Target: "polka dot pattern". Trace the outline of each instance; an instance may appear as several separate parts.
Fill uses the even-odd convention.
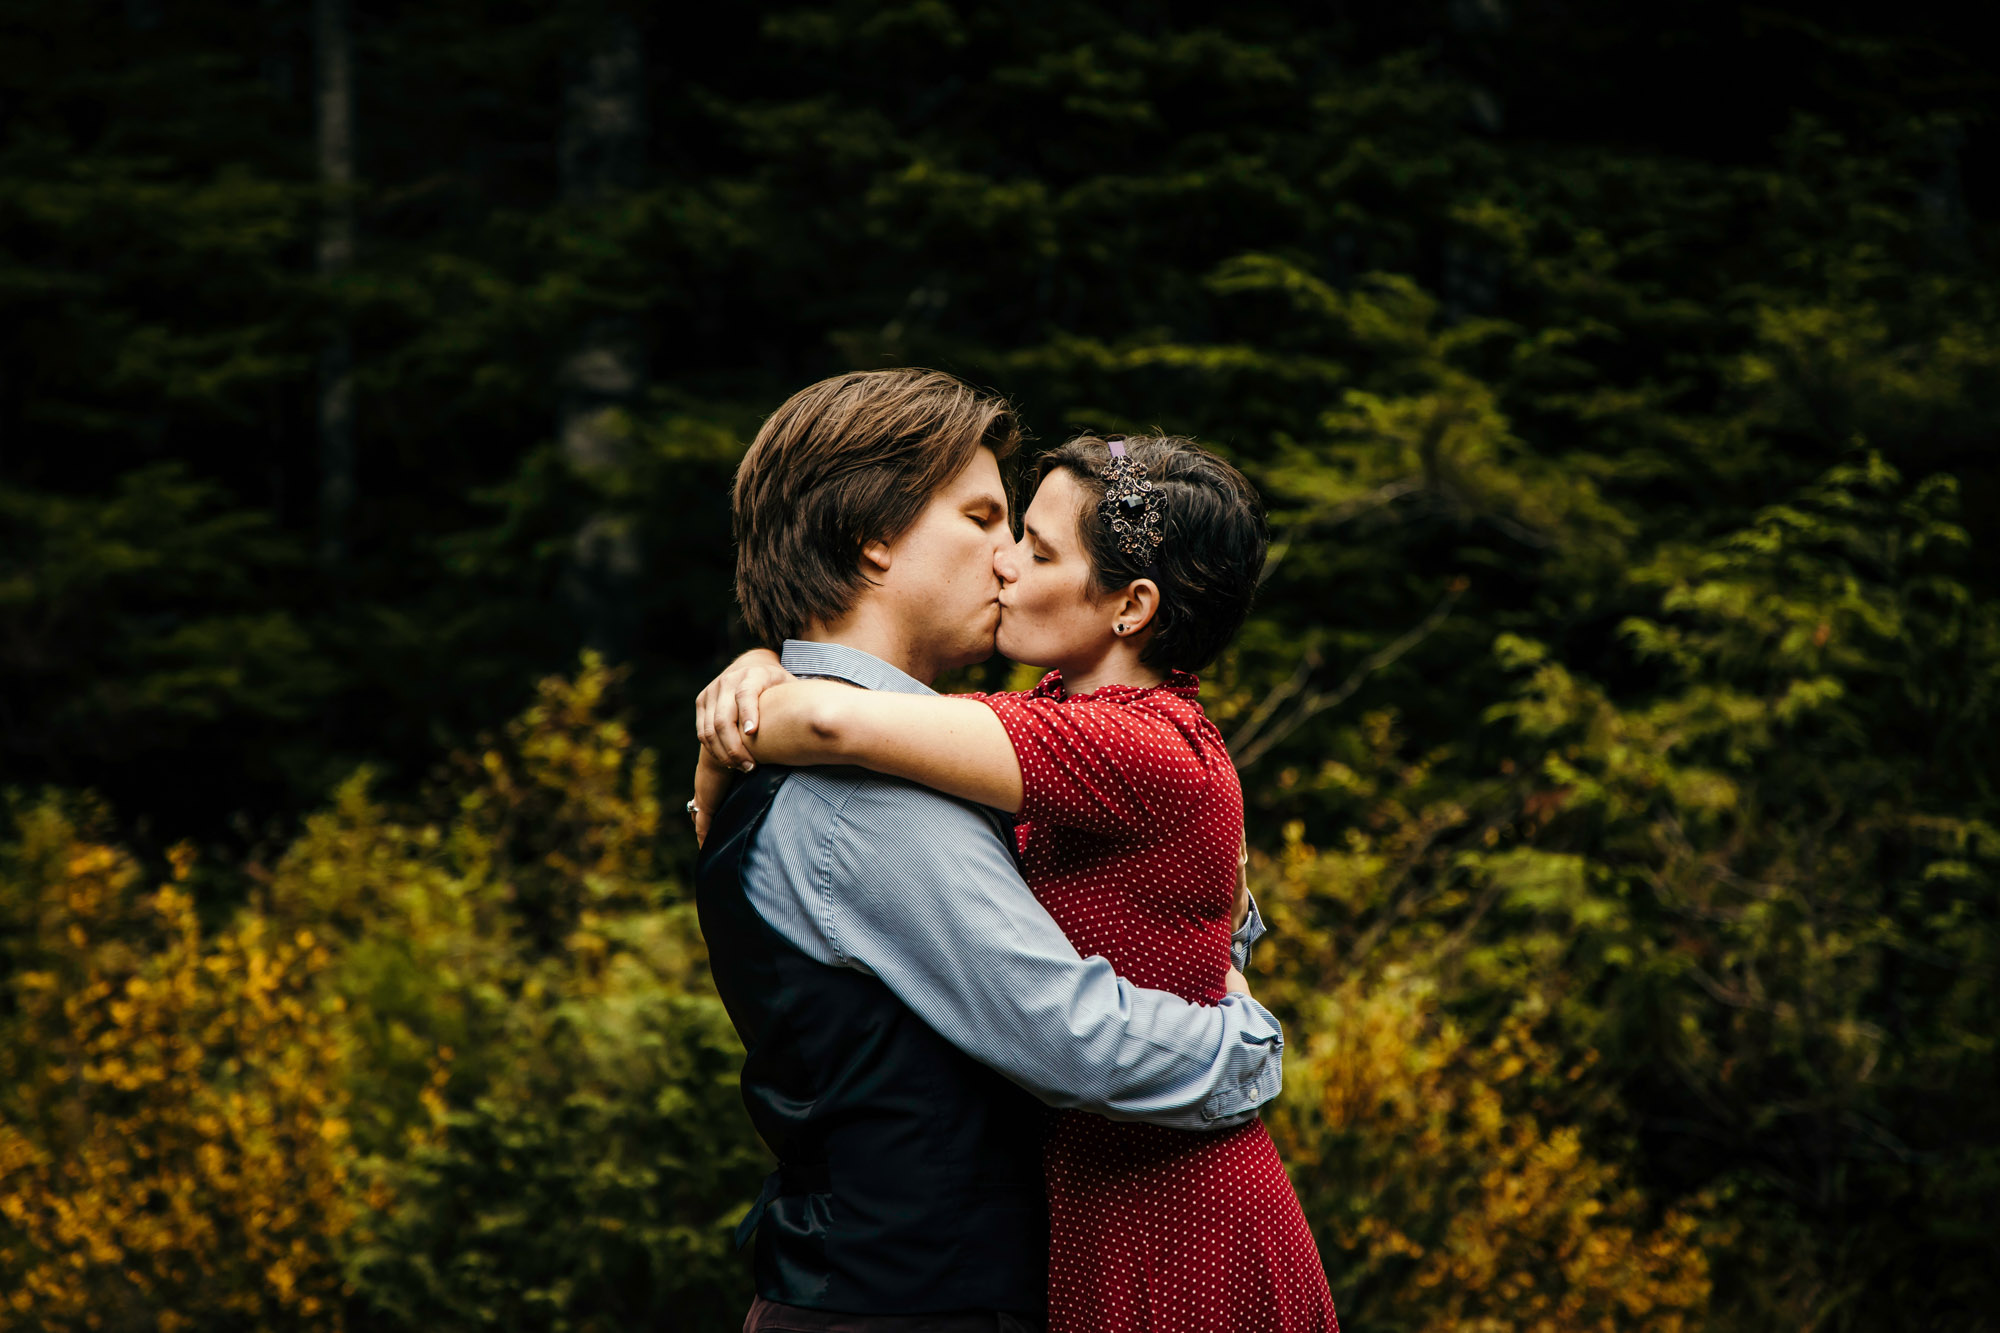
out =
[[[1053,672],[1030,693],[981,696],[1007,728],[1022,763],[1026,800],[1017,833],[1028,883],[1081,953],[1102,955],[1134,983],[1213,1005],[1224,996],[1243,807],[1240,785],[1219,733],[1199,706],[1197,679],[1179,671],[1155,688],[1108,686],[1083,696],[1068,696]],[[1291,1185],[1261,1120],[1209,1135],[1064,1111],[1057,1119],[1045,1152],[1052,1232],[1050,1302],[1052,1333],[1339,1333],[1325,1272]]]

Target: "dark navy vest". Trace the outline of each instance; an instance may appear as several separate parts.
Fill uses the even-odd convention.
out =
[[[912,1314],[983,1310],[1037,1313],[1045,1309],[1048,1230],[1041,1161],[1047,1111],[1026,1092],[948,1044],[872,976],[812,960],[772,929],[746,898],[741,875],[744,858],[787,775],[779,766],[763,765],[734,786],[715,818],[697,866],[697,905],[716,986],[747,1051],[740,1087],[756,1130],[780,1161],[745,1226],[756,1228],[755,1277],[759,1293],[782,1304],[861,1314]]]

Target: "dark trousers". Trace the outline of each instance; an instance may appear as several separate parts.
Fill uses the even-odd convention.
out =
[[[1004,1312],[965,1312],[919,1315],[872,1315],[829,1312],[790,1306],[768,1301],[760,1296],[754,1301],[744,1325],[744,1333],[1046,1333],[1046,1318]]]

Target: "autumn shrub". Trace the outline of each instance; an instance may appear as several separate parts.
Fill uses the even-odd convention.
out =
[[[1302,1014],[1302,1046],[1288,1069],[1286,1097],[1270,1119],[1339,1293],[1351,1309],[1366,1310],[1368,1327],[1441,1333],[1447,1330],[1640,1330],[1675,1333],[1702,1327],[1712,1286],[1700,1215],[1685,1208],[1658,1213],[1626,1170],[1589,1149],[1577,1124],[1565,1122],[1541,1089],[1575,1080],[1585,1073],[1520,1014],[1478,1040],[1445,1012],[1435,983],[1400,966],[1323,992]]]
[[[25,1329],[509,1328],[563,1330],[729,1327],[749,1301],[731,1233],[768,1166],[736,1096],[741,1047],[710,986],[691,901],[662,866],[652,761],[614,714],[615,673],[589,660],[575,678],[544,681],[534,705],[488,747],[453,764],[418,808],[399,809],[375,795],[366,772],[345,783],[272,870],[245,869],[251,902],[212,938],[199,929],[184,855],[170,884],[145,894],[138,864],[52,802],[23,808],[0,868],[0,965],[8,999],[0,1030],[0,1321]]]
[[[492,743],[451,763],[419,811],[396,812],[372,793],[366,773],[346,783],[273,871],[267,899],[279,921],[316,922],[340,941],[327,984],[347,1012],[357,1136],[382,1163],[381,1206],[370,1212],[370,1240],[350,1253],[359,1309],[384,1327],[582,1330],[727,1327],[748,1304],[747,1274],[734,1255],[732,1231],[768,1167],[736,1094],[741,1047],[711,986],[691,900],[660,859],[662,831],[654,763],[616,712],[616,673],[588,658],[576,677],[543,680],[534,703]]]
[[[341,1263],[357,1232],[358,1174],[350,1140],[339,999],[320,986],[332,962],[327,942],[308,928],[282,929],[252,912],[212,935],[202,932],[186,882],[192,856],[176,854],[173,881],[149,890],[135,861],[51,800],[20,812],[0,876],[0,928],[10,937],[0,1022],[0,1328],[27,1330],[321,1330],[341,1328],[346,1289]]]

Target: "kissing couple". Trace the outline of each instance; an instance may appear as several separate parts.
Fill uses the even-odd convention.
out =
[[[1242,880],[1242,790],[1220,734],[1201,709],[1197,677],[1244,624],[1267,550],[1260,500],[1237,469],[1185,438],[1080,436],[1039,459],[1018,538],[1000,468],[1021,441],[1009,404],[935,370],[895,369],[840,375],[797,392],[764,423],[735,476],[736,591],[750,631],[769,646],[741,657],[697,699],[697,904],[715,983],[747,1051],[740,1087],[755,1128],[779,1162],[737,1233],[754,1239],[755,1298],[744,1333],[1317,1333],[1338,1330],[1315,1241],[1257,1111],[1280,1091],[1283,1036],[1239,972],[1262,926]],[[995,651],[1048,671],[1031,692],[940,696],[929,684],[943,671],[983,661]]]

